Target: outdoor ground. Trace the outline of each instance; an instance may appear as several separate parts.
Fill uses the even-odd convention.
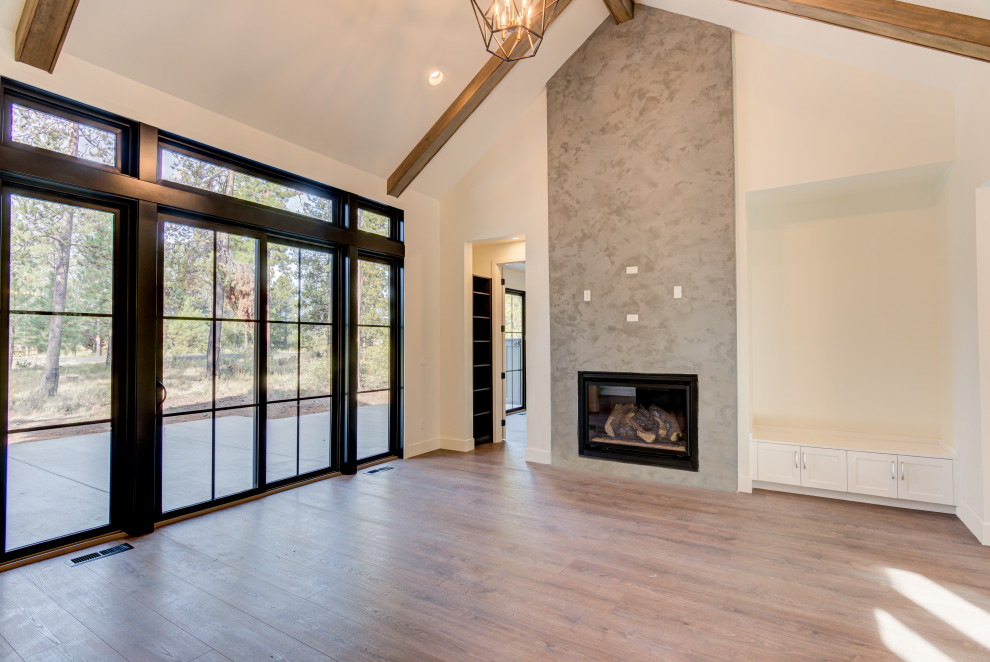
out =
[[[108,432],[12,444],[8,449],[7,549],[11,549],[107,524],[109,509],[110,444]],[[163,503],[165,511],[209,500],[211,485],[210,420],[206,419],[168,424],[166,428],[163,463]],[[252,419],[246,415],[217,418],[216,492],[218,497],[253,488],[253,452]],[[300,416],[299,466],[301,474],[326,466],[329,455],[329,437],[322,432],[330,427],[327,413]],[[273,420],[269,433],[267,463],[269,481],[296,474],[295,418]],[[370,405],[359,409],[359,456],[367,457],[388,451],[388,405]]]

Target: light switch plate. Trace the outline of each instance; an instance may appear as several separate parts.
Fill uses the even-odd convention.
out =
[[[638,266],[627,266],[626,269],[626,274],[637,274],[638,272]]]
[[[679,299],[683,297],[682,290],[682,286],[677,285],[679,286],[674,286],[674,290],[673,294],[675,299]]]
[[[638,314],[629,314],[626,316],[627,322],[638,322],[639,318]]]
[[[591,290],[584,290],[584,301],[586,302],[590,302],[591,300]]]

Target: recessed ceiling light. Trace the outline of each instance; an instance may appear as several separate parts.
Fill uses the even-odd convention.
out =
[[[439,70],[435,70],[429,75],[428,80],[431,86],[435,86],[439,85],[443,80],[444,76],[443,72]]]

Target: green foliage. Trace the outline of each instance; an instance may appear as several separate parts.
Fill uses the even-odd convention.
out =
[[[245,174],[217,164],[181,154],[172,150],[162,149],[162,179],[260,204],[301,214],[329,222],[333,220],[333,200],[316,196],[267,180]]]
[[[358,229],[364,231],[383,236],[390,236],[391,232],[391,219],[387,216],[363,209],[358,209]]]
[[[38,313],[53,312],[55,265],[59,251],[67,244],[70,256],[65,299],[59,309],[68,313],[112,314],[113,252],[114,215],[106,212],[11,194],[10,235],[10,308],[23,314],[10,314],[10,383],[8,402],[11,426],[105,418],[109,416],[110,379],[106,356],[111,346],[109,317],[63,317],[58,349],[59,382],[64,386],[53,397],[42,393],[43,370],[53,316]],[[72,235],[62,236],[60,222],[64,213],[73,214]]]
[[[22,106],[15,103],[12,107],[12,116],[11,137],[13,141],[107,165],[116,166],[117,146],[117,137],[115,133],[72,121],[53,115]]]

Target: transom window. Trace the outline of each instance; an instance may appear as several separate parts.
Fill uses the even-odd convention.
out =
[[[299,214],[328,222],[334,222],[334,201],[327,197],[323,197],[259,177],[244,173],[230,167],[168,149],[161,148],[161,180],[176,183]]]

